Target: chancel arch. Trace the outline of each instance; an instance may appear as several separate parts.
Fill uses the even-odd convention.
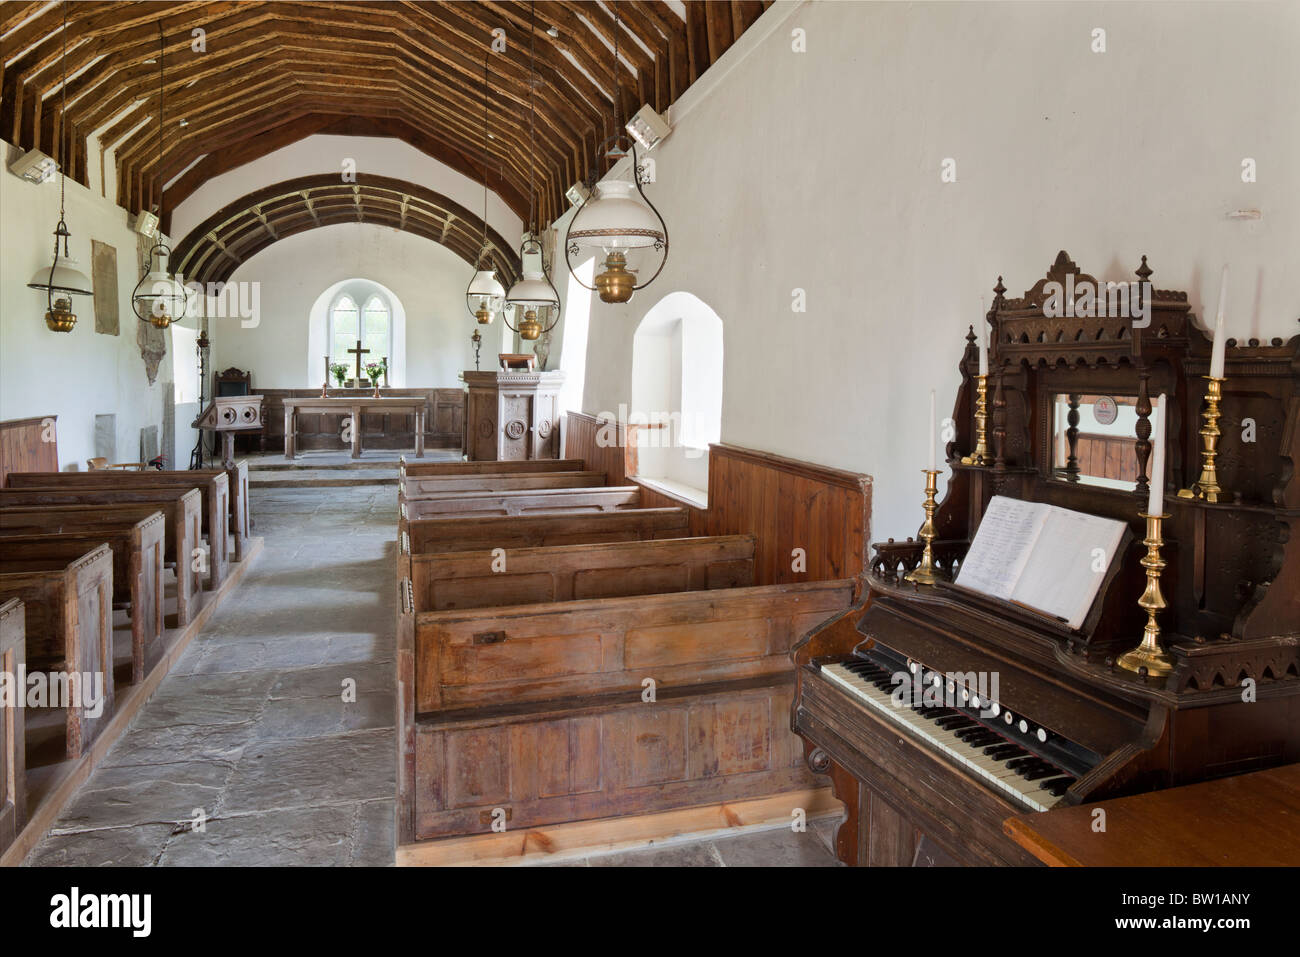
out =
[[[174,269],[189,281],[224,283],[242,263],[273,244],[293,235],[339,223],[368,223],[412,233],[441,244],[472,265],[477,261],[484,237],[483,217],[440,193],[414,183],[390,177],[358,174],[356,182],[340,182],[338,174],[316,174],[285,181],[250,193],[220,209],[177,242],[171,261]],[[508,288],[519,274],[518,257],[510,242],[489,225],[486,232],[489,249],[486,260]]]

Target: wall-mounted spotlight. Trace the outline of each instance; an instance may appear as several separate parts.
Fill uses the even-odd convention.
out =
[[[626,129],[642,148],[648,151],[652,149],[670,133],[671,128],[664,118],[648,104],[642,107],[626,125]]]

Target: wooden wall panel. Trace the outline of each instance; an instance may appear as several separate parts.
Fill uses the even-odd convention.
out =
[[[46,416],[0,422],[0,486],[4,486],[8,473],[24,471],[46,472],[59,471],[55,425],[56,416]]]
[[[702,509],[642,484],[642,507],[686,507],[690,516],[690,535],[748,534],[756,538],[755,585],[852,578],[864,583],[869,564],[868,555],[872,479],[868,476],[720,443],[709,447],[708,509]],[[624,427],[603,422],[591,414],[570,412],[567,417],[564,456],[584,459],[587,468],[606,471],[610,484],[637,483],[635,477],[635,449],[629,447]],[[803,548],[806,564],[804,571],[796,571],[793,551]]]

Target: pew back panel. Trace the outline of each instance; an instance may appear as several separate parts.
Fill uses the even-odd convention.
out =
[[[673,687],[788,672],[788,650],[800,635],[851,604],[851,580],[767,586],[460,611],[416,612],[414,625],[415,711],[420,713],[594,694],[641,691],[643,678],[653,678],[658,687]]]
[[[412,556],[411,574],[417,611],[433,611],[479,608],[737,587],[752,584],[754,540],[746,535],[573,545],[507,550],[496,548]]]
[[[588,488],[605,486],[606,473],[591,471],[571,471],[530,474],[483,474],[464,476],[454,476],[404,477],[401,482],[401,490],[404,498],[415,499],[452,492],[481,492],[560,488]]]
[[[575,489],[546,489],[511,492],[450,492],[424,498],[403,500],[399,505],[404,521],[463,514],[500,515],[510,516],[552,513],[595,513],[638,507],[640,500],[640,490],[634,486]]]
[[[233,510],[230,477],[224,469],[121,472],[104,471],[91,473],[36,472],[12,473],[7,477],[7,488],[140,488],[198,488],[203,496],[204,528],[208,536],[207,560],[210,586],[215,590],[226,577],[230,556],[229,524],[235,515]],[[235,469],[246,476],[246,463],[239,462]]]
[[[757,797],[816,786],[803,760],[801,742],[787,727],[794,687],[791,674],[746,681],[663,692],[655,703],[642,703],[639,694],[556,702],[553,707],[482,716],[436,716],[419,721],[414,737],[414,794],[403,820],[399,803],[399,842],[490,832],[497,808],[503,809],[510,829],[660,811]]]
[[[102,682],[101,710],[83,707],[81,700],[68,700],[66,732],[66,753],[69,758],[79,758],[107,724],[113,713],[113,695],[111,597],[113,585],[113,557],[108,545],[99,545],[61,570],[0,573],[0,601],[16,597],[24,602],[27,662],[29,668],[97,676]]]
[[[23,525],[20,519],[5,518],[6,514],[14,516],[36,512],[65,515],[81,527],[96,527],[130,515],[137,520],[148,516],[152,511],[161,509],[166,517],[165,555],[168,562],[174,562],[177,582],[177,622],[179,627],[185,627],[197,612],[197,603],[203,576],[194,560],[202,529],[202,495],[198,489],[79,489],[33,488],[29,489],[0,489],[0,534]]]
[[[62,567],[102,542],[109,544],[113,557],[113,582],[115,597],[129,601],[132,638],[132,680],[138,684],[163,656],[165,630],[163,580],[165,523],[162,511],[155,511],[146,518],[130,524],[108,525],[77,532],[57,531],[28,535],[5,535],[0,538],[0,572],[11,573],[31,569],[51,570]]]
[[[580,471],[586,468],[583,460],[574,458],[507,461],[441,462],[409,461],[403,457],[398,465],[402,477],[445,476],[463,476],[487,474],[511,475],[554,472]]]
[[[484,547],[518,548],[688,537],[687,512],[679,508],[654,509],[628,509],[589,515],[536,515],[516,517],[488,516],[465,518],[435,518],[408,522],[404,550],[413,554],[428,554]]]
[[[0,855],[4,852],[14,840],[26,822],[26,789],[24,711],[17,701],[11,701],[8,706],[0,704]],[[0,600],[0,675],[17,676],[25,663],[24,603],[18,599]],[[21,694],[21,690],[15,686],[12,693]]]

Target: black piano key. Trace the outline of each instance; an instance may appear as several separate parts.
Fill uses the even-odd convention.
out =
[[[1048,766],[1032,770],[1024,776],[1028,779],[1032,781],[1050,777],[1059,774],[1059,769],[1052,766]]]
[[[1018,757],[1026,756],[1029,752],[1015,744],[1003,741],[1004,742],[985,748],[984,753],[996,760],[1007,760]]]
[[[958,730],[976,725],[976,722],[962,715],[954,715],[949,717],[941,718],[938,723],[946,730]]]
[[[1062,796],[1075,779],[1068,776],[1045,780],[1041,786],[1057,797]]]
[[[944,707],[933,707],[922,704],[915,707],[915,710],[924,715],[927,719],[937,721],[941,719],[948,718],[959,717],[960,713],[952,709]]]

